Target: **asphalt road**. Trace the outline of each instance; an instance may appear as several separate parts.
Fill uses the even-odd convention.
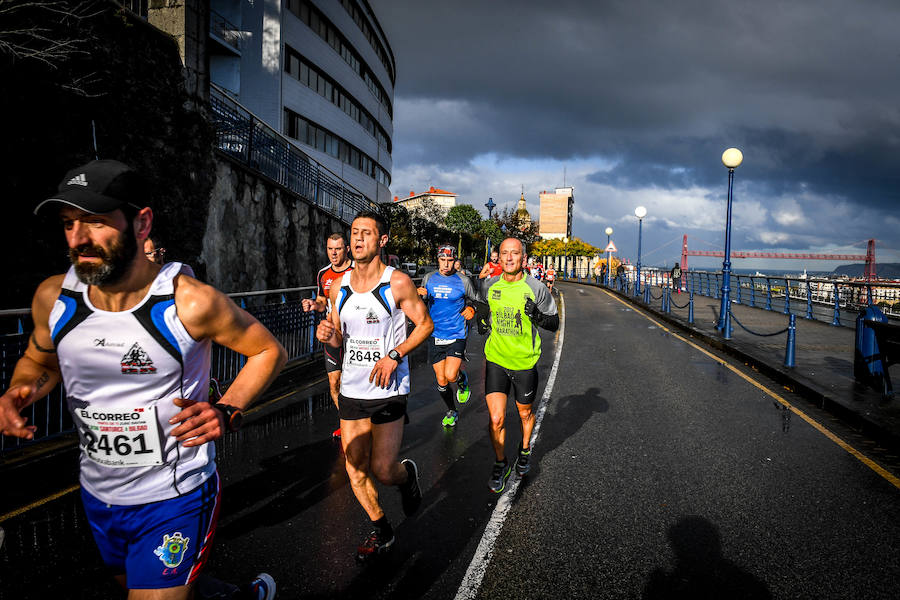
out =
[[[223,510],[209,572],[239,582],[264,569],[277,578],[280,598],[459,598],[900,598],[900,482],[888,472],[880,474],[851,452],[867,452],[866,441],[755,373],[707,353],[602,290],[561,283],[566,311],[563,332],[544,335],[540,394],[548,398],[533,453],[532,473],[500,499],[487,489],[492,460],[483,395],[483,337],[470,336],[468,368],[474,392],[453,431],[440,426],[443,411],[428,364],[414,367],[410,414],[401,454],[418,462],[425,501],[419,514],[404,520],[397,491],[383,488],[381,498],[397,533],[397,546],[387,558],[367,566],[355,564],[354,549],[368,531],[367,519],[350,492],[339,447],[330,437],[337,415],[318,387],[269,409],[222,445]],[[3,523],[7,538],[0,552],[0,598],[119,598],[103,570],[75,494],[69,494]],[[509,447],[518,443],[517,417],[509,406]],[[558,349],[562,348],[552,390],[545,390]]]

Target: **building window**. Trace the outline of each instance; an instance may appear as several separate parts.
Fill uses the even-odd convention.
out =
[[[385,108],[388,114],[392,118],[392,105],[387,93],[377,81],[369,68],[361,59],[350,43],[345,39],[328,19],[306,0],[288,0],[287,4],[288,10],[299,18],[333,48],[356,73],[365,80],[371,92]],[[392,81],[394,81],[393,70],[386,67]]]
[[[390,185],[390,175],[371,158],[344,140],[316,124],[309,121],[289,109],[285,108],[285,132],[287,136],[315,148],[336,158],[369,176],[386,186]]]
[[[392,148],[390,139],[371,114],[360,106],[357,100],[351,96],[335,82],[310,63],[295,50],[286,44],[285,71],[337,106],[358,123],[371,135],[375,138],[379,145],[391,152]]]

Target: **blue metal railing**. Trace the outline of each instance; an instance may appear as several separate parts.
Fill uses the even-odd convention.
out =
[[[223,153],[280,184],[309,202],[332,214],[349,225],[360,210],[379,210],[379,205],[367,198],[364,194],[312,159],[295,146],[285,137],[270,127],[228,95],[223,89],[211,83],[210,88],[210,116],[215,129],[216,148]]]

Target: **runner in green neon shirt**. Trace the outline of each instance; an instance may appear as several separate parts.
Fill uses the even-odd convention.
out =
[[[538,385],[537,362],[542,351],[537,326],[553,331],[560,327],[556,304],[547,288],[537,280],[522,270],[527,259],[524,243],[514,238],[508,238],[500,245],[500,262],[504,273],[485,280],[483,300],[489,305],[490,317],[482,316],[480,330],[490,327],[491,332],[485,344],[485,383],[486,401],[490,415],[490,434],[496,457],[489,486],[494,493],[501,493],[511,472],[505,453],[505,414],[510,387],[516,392],[516,403],[520,418],[522,438],[515,467],[519,476],[525,475],[530,467],[530,440],[535,422],[533,407]]]

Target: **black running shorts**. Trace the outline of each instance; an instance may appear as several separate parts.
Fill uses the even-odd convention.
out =
[[[430,336],[427,341],[428,362],[433,365],[438,363],[449,357],[464,359],[467,340],[465,338],[453,340],[451,344],[437,344],[434,337]]]
[[[407,395],[400,395],[384,399],[360,399],[347,397],[343,395],[339,395],[338,403],[340,420],[359,420],[369,418],[373,424],[385,424],[406,417]]]
[[[527,405],[534,403],[538,385],[538,375],[536,366],[526,370],[513,370],[507,369],[490,361],[486,361],[485,374],[485,394],[502,393],[508,396],[511,386],[515,394],[517,403]]]
[[[327,344],[323,344],[324,349],[325,367],[326,373],[341,371],[344,354],[343,346],[335,348]]]

